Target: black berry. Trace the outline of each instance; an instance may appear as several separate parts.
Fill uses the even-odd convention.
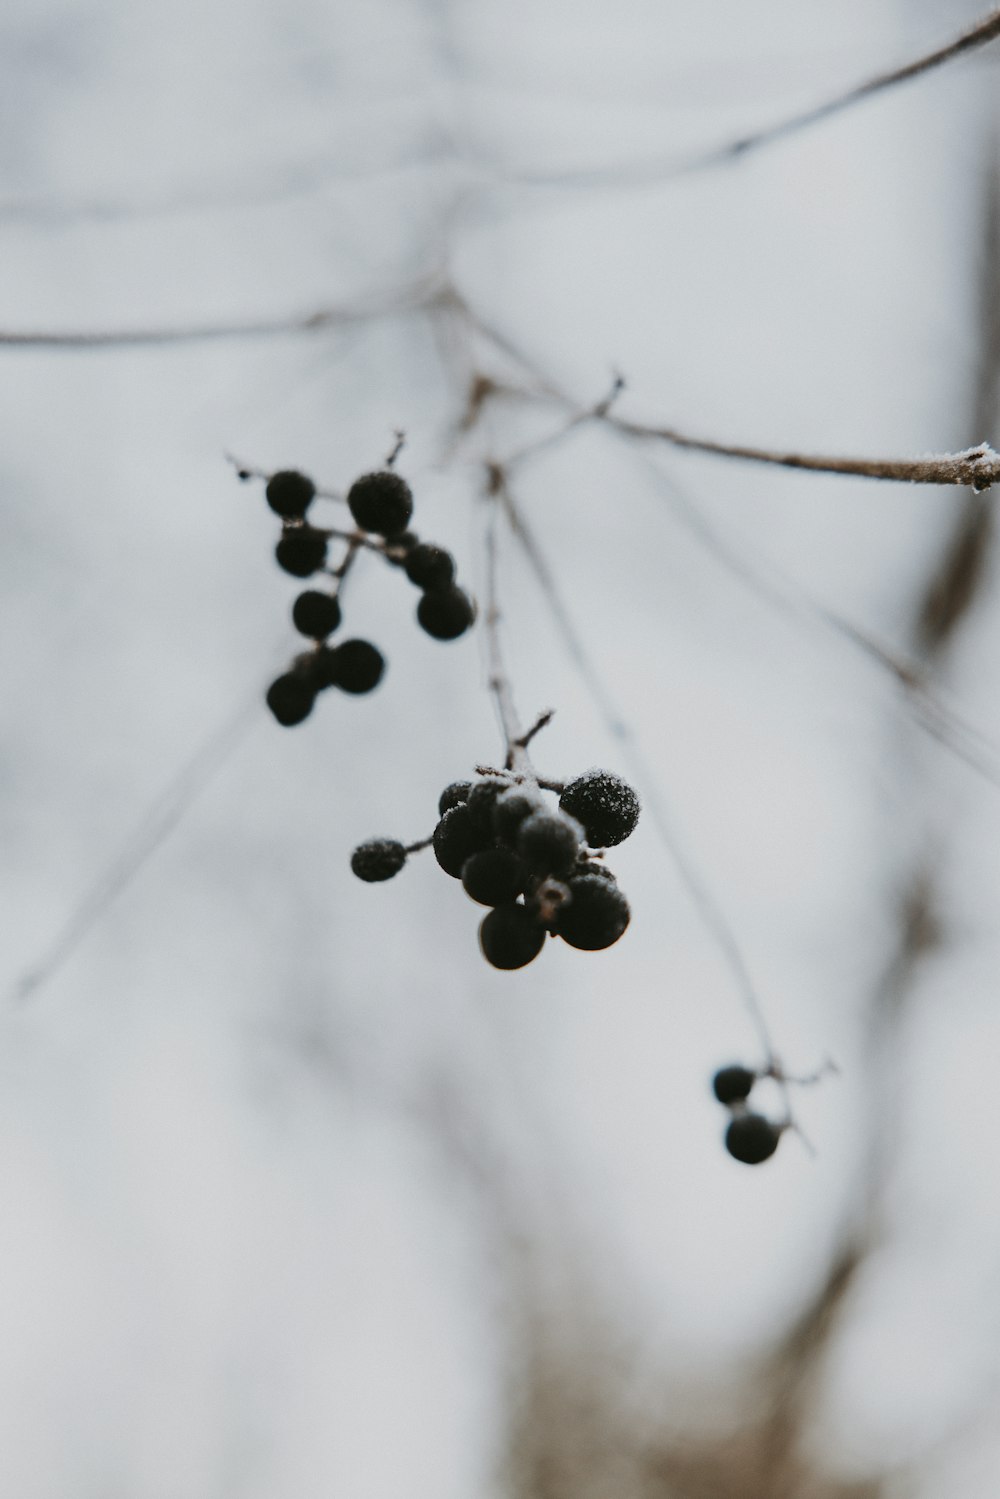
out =
[[[302,473],[293,470],[277,471],[267,482],[265,493],[268,504],[274,512],[286,519],[302,518],[316,493],[313,481]]]
[[[329,677],[329,684],[353,694],[367,693],[377,686],[384,672],[385,662],[381,652],[370,642],[360,639],[349,639],[325,653],[326,667]]]
[[[580,821],[586,831],[588,845],[595,848],[614,846],[626,839],[635,828],[640,812],[639,799],[634,790],[618,776],[605,770],[593,769],[576,778],[566,786],[560,798],[559,807]]]
[[[736,1116],[728,1126],[725,1137],[725,1146],[730,1155],[740,1162],[753,1165],[762,1163],[775,1153],[783,1128],[757,1113],[745,1113]]]
[[[422,628],[435,639],[452,640],[464,634],[474,620],[475,610],[471,600],[462,589],[453,586],[443,590],[425,592],[417,607],[417,619]]]
[[[278,677],[269,687],[266,696],[267,705],[278,722],[284,726],[293,726],[303,721],[312,710],[315,699],[315,687],[305,676],[297,672],[290,672]]]
[[[570,898],[559,910],[554,923],[555,932],[574,948],[591,951],[606,949],[618,940],[629,924],[630,912],[627,900],[615,884],[599,876],[584,875],[571,878],[568,882]]]
[[[424,542],[410,550],[404,562],[404,569],[409,580],[423,590],[439,590],[447,588],[453,583],[455,574],[455,560],[447,550]]]
[[[757,1080],[757,1074],[743,1065],[733,1064],[720,1069],[713,1075],[712,1086],[714,1095],[719,1102],[726,1105],[745,1101]]]
[[[468,781],[459,781],[448,784],[440,794],[438,809],[441,816],[467,799],[472,783]]]
[[[537,956],[544,944],[546,932],[535,916],[524,906],[511,904],[498,906],[484,917],[479,932],[481,950],[489,963],[498,969],[512,970],[525,966]]]
[[[276,560],[282,569],[297,577],[307,577],[322,567],[326,561],[327,539],[324,533],[307,525],[286,530],[278,542],[275,551]]]
[[[347,494],[347,502],[353,517],[361,529],[387,536],[404,531],[413,512],[413,496],[408,484],[397,474],[389,470],[364,475],[354,482]]]
[[[463,867],[470,856],[486,847],[486,841],[476,829],[464,804],[459,804],[444,813],[433,834],[433,847],[439,865],[454,878],[461,878]]]
[[[509,849],[489,848],[472,854],[463,865],[461,873],[462,884],[467,894],[474,900],[484,905],[495,907],[511,903],[524,891],[528,875],[523,862]]]
[[[505,843],[514,845],[521,825],[525,819],[543,809],[543,804],[539,796],[518,786],[506,788],[497,798],[493,808],[493,826],[496,836]]]
[[[407,858],[405,847],[394,839],[376,839],[365,842],[354,850],[351,857],[351,869],[357,877],[367,882],[379,882],[391,878],[401,870]]]
[[[296,629],[303,635],[318,640],[324,639],[337,628],[341,621],[341,608],[338,600],[335,596],[315,590],[309,590],[297,596],[292,611],[292,619]]]
[[[537,874],[557,876],[568,874],[577,863],[584,830],[574,819],[560,812],[543,809],[525,818],[521,823],[517,835],[517,849],[531,870]]]
[[[493,813],[498,796],[504,787],[504,783],[493,780],[481,780],[472,784],[466,799],[466,805],[474,827],[483,839],[485,844],[492,841],[494,836]]]

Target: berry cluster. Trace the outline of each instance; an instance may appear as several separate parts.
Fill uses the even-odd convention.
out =
[[[781,1136],[789,1124],[773,1122],[761,1114],[748,1109],[748,1100],[751,1090],[760,1077],[774,1074],[756,1072],[741,1064],[732,1064],[717,1070],[712,1080],[713,1093],[717,1100],[729,1109],[732,1116],[725,1135],[725,1146],[730,1155],[744,1164],[754,1165],[762,1163],[775,1153]]]
[[[571,947],[592,951],[607,948],[620,938],[631,919],[628,902],[596,851],[620,843],[631,834],[639,817],[639,801],[633,789],[611,771],[591,770],[562,787],[557,808],[547,803],[538,784],[501,773],[484,780],[452,782],[439,798],[439,822],[427,843],[408,848],[393,839],[377,839],[360,845],[351,856],[351,869],[362,881],[388,880],[402,868],[409,851],[431,844],[441,869],[458,880],[473,901],[491,908],[480,923],[480,947],[489,964],[506,971],[521,968],[538,956],[547,935],[559,936]]]
[[[305,517],[318,491],[311,478],[295,470],[281,470],[268,477],[265,493],[269,507],[282,519],[282,533],[274,552],[281,569],[303,580],[322,572],[330,582],[326,588],[310,588],[298,595],[292,608],[292,621],[298,632],[314,643],[311,649],[296,656],[289,668],[272,683],[266,695],[268,707],[281,725],[294,726],[310,715],[319,691],[333,686],[352,694],[368,693],[380,683],[386,661],[377,647],[367,640],[351,639],[332,647],[326,643],[342,622],[339,588],[360,547],[376,553],[393,566],[401,567],[422,592],[416,617],[423,631],[440,640],[456,639],[468,629],[476,616],[471,598],[455,583],[455,559],[445,549],[422,541],[408,526],[414,509],[411,487],[390,468],[357,478],[345,497],[357,530],[347,533],[315,526]],[[334,536],[346,541],[346,553],[338,567],[328,566],[328,546]],[[240,470],[240,478],[251,478],[250,470]]]

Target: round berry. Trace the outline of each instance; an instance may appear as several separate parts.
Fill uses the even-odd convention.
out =
[[[777,1148],[783,1128],[757,1113],[743,1113],[733,1118],[725,1133],[725,1146],[730,1155],[740,1162],[751,1165],[760,1164],[774,1154]]]
[[[351,856],[351,869],[356,876],[365,882],[380,882],[390,879],[402,869],[407,857],[405,847],[394,839],[373,839],[356,847]]]
[[[303,518],[316,492],[314,482],[302,473],[292,470],[282,470],[273,474],[267,482],[265,493],[270,508],[281,517],[286,519]]]
[[[584,829],[572,818],[560,812],[543,808],[527,817],[521,822],[517,835],[517,849],[531,870],[537,874],[557,876],[568,874],[577,863]]]
[[[504,788],[504,782],[490,779],[477,781],[471,785],[466,804],[474,826],[484,841],[484,845],[492,842],[494,837],[493,816],[494,808],[499,795]]]
[[[297,671],[280,675],[268,688],[266,696],[267,705],[278,722],[284,726],[293,726],[303,721],[312,710],[315,700],[315,688],[308,678]]]
[[[514,844],[521,825],[528,817],[544,809],[544,804],[538,795],[519,786],[513,786],[506,789],[498,796],[493,808],[493,825],[496,836],[507,844]]]
[[[462,803],[468,798],[472,783],[468,781],[457,781],[446,786],[440,795],[438,807],[439,815],[443,816],[445,812]]]
[[[599,860],[584,859],[579,863],[574,871],[574,876],[591,875],[616,884],[616,877],[612,870]]]
[[[413,497],[409,485],[397,474],[389,469],[362,476],[353,483],[347,494],[347,502],[354,520],[362,530],[388,536],[405,530],[413,511]]]
[[[337,628],[341,621],[341,607],[338,599],[333,595],[314,590],[308,590],[297,597],[292,608],[292,619],[296,629],[305,636],[318,640],[324,639]]]
[[[410,550],[404,563],[404,569],[409,580],[424,590],[439,590],[447,588],[453,583],[455,574],[455,560],[448,551],[432,544],[422,543]]]
[[[475,609],[468,595],[460,588],[454,586],[438,591],[428,591],[423,594],[416,611],[418,622],[425,632],[440,640],[451,640],[459,637],[469,628],[475,617]]]
[[[476,829],[464,804],[459,804],[444,813],[434,832],[433,845],[436,858],[443,870],[454,878],[461,878],[463,867],[471,855],[486,847],[486,841]]]
[[[712,1078],[712,1088],[714,1095],[719,1102],[726,1106],[746,1100],[757,1079],[757,1073],[743,1065],[735,1064],[718,1069]]]
[[[630,918],[629,904],[615,883],[594,875],[572,877],[568,882],[570,900],[559,909],[554,925],[555,932],[574,948],[590,951],[602,950],[616,942],[627,928]]]
[[[326,561],[327,538],[324,533],[307,525],[286,530],[276,545],[275,556],[280,567],[295,576],[307,577],[322,567]]]
[[[624,780],[609,771],[593,769],[576,778],[566,786],[560,798],[559,806],[584,825],[589,846],[597,848],[614,846],[625,840],[635,828],[641,808],[637,794]]]
[[[462,866],[461,879],[466,893],[474,900],[484,905],[496,907],[514,902],[525,889],[528,873],[519,857],[508,849],[488,848],[472,854]]]
[[[484,956],[491,965],[501,970],[513,970],[524,966],[532,961],[542,949],[546,934],[545,929],[525,906],[514,904],[497,906],[484,917],[479,930],[479,941]]]
[[[385,661],[380,651],[370,642],[360,639],[349,639],[326,653],[329,684],[353,694],[367,693],[377,686],[384,672]]]

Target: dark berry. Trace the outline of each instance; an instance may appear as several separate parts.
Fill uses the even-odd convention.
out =
[[[615,883],[594,875],[572,877],[568,882],[570,900],[560,908],[555,920],[554,929],[567,943],[577,949],[593,951],[607,948],[619,939],[629,924],[630,914],[629,904]]]
[[[324,639],[337,628],[341,621],[341,608],[338,600],[335,596],[315,590],[308,590],[296,598],[292,611],[293,624],[302,635],[318,640]]]
[[[464,804],[459,804],[444,813],[433,834],[433,848],[439,864],[453,878],[461,878],[463,867],[470,856],[484,848],[487,842],[476,829]]]
[[[757,1074],[743,1065],[733,1064],[720,1069],[713,1075],[712,1086],[714,1095],[721,1104],[728,1105],[746,1100],[757,1079]]]
[[[560,798],[559,806],[579,821],[585,827],[588,845],[596,848],[614,846],[625,840],[635,828],[641,810],[637,794],[624,780],[607,770],[593,769],[576,778],[566,786]]]
[[[543,808],[524,819],[519,826],[517,837],[517,849],[531,870],[538,874],[557,876],[568,874],[578,862],[583,829],[575,819],[555,810],[550,811]]]
[[[438,809],[441,816],[467,799],[472,783],[468,781],[460,781],[451,783],[443,789],[439,799]]]
[[[463,887],[472,899],[482,904],[495,907],[513,902],[524,891],[528,876],[527,870],[518,856],[508,849],[489,848],[472,854],[463,865],[461,875]]]
[[[487,914],[480,925],[479,936],[481,949],[488,962],[498,969],[513,970],[524,966],[532,961],[542,949],[546,934],[545,929],[526,907],[514,904],[498,906]]]
[[[744,1164],[760,1164],[775,1153],[783,1128],[757,1113],[742,1113],[733,1118],[725,1133],[725,1146],[730,1155]]]
[[[539,796],[518,786],[506,788],[497,798],[493,808],[493,824],[495,835],[507,844],[514,844],[521,825],[526,818],[542,810],[544,805]]]
[[[388,543],[391,548],[404,554],[408,554],[421,543],[417,533],[411,530],[405,530],[391,535]]]
[[[322,567],[326,561],[327,539],[324,533],[307,525],[286,530],[278,542],[275,551],[276,560],[281,568],[297,577],[307,577]]]
[[[401,870],[407,858],[405,847],[394,839],[374,839],[366,842],[354,849],[351,858],[351,869],[357,877],[367,882],[379,882],[391,878]]]
[[[277,471],[267,482],[265,493],[268,504],[274,512],[286,519],[302,518],[315,495],[315,486],[312,480],[297,470]]]
[[[497,799],[504,786],[503,782],[495,780],[482,780],[472,783],[466,802],[470,817],[476,830],[484,840],[484,845],[492,841],[494,836],[493,813]]]
[[[453,583],[455,574],[455,560],[446,549],[423,542],[409,551],[404,564],[404,569],[409,580],[423,590],[439,590],[447,588]]]
[[[574,872],[574,876],[592,875],[610,882],[615,883],[616,877],[612,870],[599,860],[584,859],[580,862]]]
[[[267,705],[278,722],[284,726],[293,726],[303,721],[312,710],[316,694],[314,685],[301,672],[293,671],[278,677],[269,687],[266,696]]]
[[[475,609],[468,595],[460,588],[454,586],[443,590],[425,592],[417,607],[417,619],[422,628],[435,639],[450,640],[460,637],[469,628],[475,617]]]
[[[349,639],[325,653],[326,669],[329,676],[329,684],[353,694],[367,693],[377,686],[383,674],[385,662],[381,652],[370,642],[360,639]]]
[[[408,484],[397,474],[389,470],[364,475],[353,483],[347,494],[347,503],[358,526],[365,531],[391,536],[405,530],[413,511],[413,496]]]

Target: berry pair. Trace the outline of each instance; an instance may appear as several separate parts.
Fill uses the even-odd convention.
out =
[[[774,1154],[787,1123],[776,1123],[749,1109],[748,1100],[751,1090],[759,1078],[766,1075],[752,1070],[741,1064],[731,1064],[718,1070],[711,1081],[715,1098],[730,1110],[732,1117],[725,1134],[725,1146],[730,1155],[744,1164],[757,1165],[768,1159]]]
[[[480,947],[488,963],[507,971],[523,967],[537,957],[548,935],[558,936],[575,948],[594,951],[609,947],[620,938],[630,921],[629,905],[611,872],[591,851],[621,842],[633,831],[640,805],[632,788],[608,771],[591,771],[562,788],[558,809],[548,804],[537,786],[506,775],[449,784],[439,797],[439,821],[430,841],[441,869],[461,882],[470,899],[491,908],[480,925]],[[354,851],[351,862],[354,873],[366,881],[386,880],[398,872],[410,850],[392,839],[366,842]]]

